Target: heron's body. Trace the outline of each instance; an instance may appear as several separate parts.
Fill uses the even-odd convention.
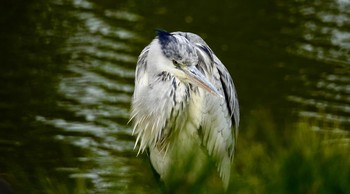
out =
[[[135,88],[132,103],[132,118],[134,122],[134,133],[137,137],[140,151],[149,150],[151,162],[154,168],[165,182],[180,181],[191,183],[206,173],[205,170],[211,162],[215,163],[217,171],[222,179],[225,188],[227,188],[229,180],[231,163],[235,147],[235,142],[237,134],[237,128],[233,128],[234,124],[238,128],[239,116],[238,103],[233,83],[228,71],[203,40],[195,34],[182,32],[168,33],[164,31],[158,31],[158,35],[142,52],[139,58],[136,71]]]

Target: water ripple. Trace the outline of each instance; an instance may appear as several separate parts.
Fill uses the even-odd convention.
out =
[[[289,26],[293,26],[293,28],[286,27],[283,32],[295,38],[296,42],[288,47],[288,52],[292,55],[308,59],[310,64],[320,63],[318,75],[312,71],[312,67],[309,63],[304,65],[296,64],[300,67],[298,75],[295,75],[295,80],[302,84],[304,93],[298,93],[288,97],[289,100],[303,107],[304,110],[298,111],[301,118],[310,118],[329,123],[337,123],[344,129],[348,129],[350,113],[350,34],[348,30],[350,18],[350,9],[345,9],[350,7],[350,2],[345,0],[331,1],[324,3],[314,0],[306,3],[303,1],[294,3],[298,6],[293,6],[293,10],[286,7],[290,15],[284,15],[290,22]],[[301,37],[294,36],[299,33]],[[280,6],[287,6],[285,4]]]
[[[138,52],[134,47],[143,41],[133,30],[117,26],[116,23],[125,21],[135,23],[142,19],[138,15],[124,10],[108,9],[102,12],[96,12],[94,3],[84,0],[74,0],[70,13],[82,24],[77,27],[75,34],[66,41],[66,45],[62,52],[69,55],[68,65],[60,80],[58,89],[61,96],[60,106],[75,116],[69,119],[57,118],[48,118],[38,115],[37,120],[62,130],[61,134],[56,134],[55,139],[80,148],[87,152],[82,156],[78,156],[79,162],[95,168],[78,168],[71,171],[70,177],[74,179],[83,179],[90,180],[94,186],[94,192],[106,193],[111,188],[121,191],[130,192],[141,188],[128,186],[133,184],[139,168],[141,160],[135,157],[129,157],[130,155],[135,156],[134,149],[134,141],[131,135],[131,130],[128,125],[130,100],[133,89],[134,69],[136,64]],[[64,167],[57,168],[64,171]]]

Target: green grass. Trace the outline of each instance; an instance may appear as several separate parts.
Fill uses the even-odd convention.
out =
[[[274,126],[271,118],[266,113],[258,114],[254,116],[261,117],[255,121],[262,121],[254,123],[247,127],[246,132],[239,137],[238,144],[238,148],[234,164],[234,169],[231,176],[231,185],[228,193],[245,194],[275,194],[309,194],[350,193],[350,162],[349,147],[346,141],[348,138],[345,133],[338,133],[332,132],[333,128],[322,128],[331,132],[325,134],[311,129],[311,121],[302,121],[295,125],[287,129],[279,130]]]

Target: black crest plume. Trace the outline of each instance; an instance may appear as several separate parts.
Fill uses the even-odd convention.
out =
[[[165,56],[169,57],[174,56],[172,57],[176,56],[176,58],[180,58],[179,54],[176,51],[177,40],[172,34],[168,32],[163,30],[158,29],[156,30],[158,37],[159,41],[163,52]]]

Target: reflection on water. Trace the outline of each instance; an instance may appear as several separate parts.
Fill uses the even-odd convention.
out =
[[[59,106],[73,114],[73,118],[52,118],[48,119],[43,116],[38,116],[37,120],[63,130],[62,133],[55,135],[54,138],[67,144],[77,146],[86,153],[82,156],[78,156],[79,164],[87,167],[73,168],[59,167],[59,171],[67,171],[72,179],[82,179],[93,184],[93,192],[106,193],[111,190],[118,191],[139,192],[145,189],[138,185],[133,185],[141,170],[139,166],[143,164],[140,158],[135,157],[133,138],[131,138],[131,129],[126,125],[129,118],[129,107],[131,95],[133,91],[134,68],[138,52],[133,49],[143,42],[137,34],[116,24],[123,22],[138,22],[139,15],[113,9],[106,9],[101,12],[96,12],[96,4],[86,1],[73,1],[71,13],[79,25],[74,29],[74,33],[69,36],[61,52],[70,54],[65,72],[60,79],[58,86],[58,92],[61,97],[57,102]]]
[[[62,193],[112,193],[116,191],[126,193],[154,193],[156,187],[145,156],[135,157],[134,142],[128,122],[130,101],[133,90],[135,64],[140,51],[154,37],[153,28],[169,27],[173,30],[184,30],[190,26],[191,31],[204,35],[234,76],[237,86],[242,109],[243,130],[245,123],[250,122],[249,112],[262,107],[282,117],[292,117],[291,109],[304,119],[313,120],[316,130],[323,130],[322,126],[328,125],[338,131],[350,129],[350,35],[349,31],[350,17],[350,2],[345,0],[331,1],[292,1],[288,3],[280,1],[252,5],[246,1],[223,2],[224,11],[216,14],[216,7],[200,2],[163,4],[157,1],[136,4],[131,1],[55,0],[48,1],[38,0],[25,3],[13,1],[0,9],[2,31],[0,37],[4,46],[1,50],[1,84],[0,159],[0,175],[21,193],[28,193],[27,187],[34,193],[41,193],[43,189],[56,190]],[[230,22],[226,18],[232,18],[233,9],[236,17]],[[226,30],[217,32],[219,27]]]
[[[139,20],[139,16],[123,10],[104,8],[100,10],[98,6],[91,2],[82,0],[73,2],[66,1],[40,2],[26,5],[30,15],[38,12],[47,17],[35,17],[21,25],[28,26],[35,24],[33,31],[37,35],[33,42],[21,42],[21,47],[37,47],[37,51],[17,50],[19,59],[18,66],[25,69],[19,72],[12,72],[11,63],[1,76],[10,82],[3,82],[8,89],[4,94],[9,96],[9,100],[0,104],[3,109],[15,112],[22,109],[17,105],[21,99],[10,101],[11,97],[22,95],[27,100],[23,103],[30,105],[32,113],[29,108],[24,110],[27,115],[18,115],[25,127],[33,123],[32,131],[30,139],[22,139],[19,134],[27,135],[23,128],[16,126],[15,116],[4,119],[1,130],[1,151],[3,156],[8,156],[1,159],[1,164],[6,166],[0,168],[0,175],[6,178],[18,191],[28,193],[27,189],[31,184],[38,185],[32,192],[56,190],[60,193],[107,193],[111,191],[124,191],[128,193],[138,193],[150,188],[134,184],[141,176],[151,176],[146,160],[136,156],[133,150],[134,140],[131,136],[131,130],[128,125],[130,100],[133,89],[134,69],[137,58],[139,45],[143,45],[142,39],[131,29],[126,28],[117,24],[130,23],[124,27],[129,27]],[[13,87],[18,87],[17,82],[21,80],[29,81],[28,88],[17,91]],[[13,157],[25,147],[31,157],[24,155]],[[28,63],[26,58],[21,58],[21,54],[29,54],[34,65]],[[20,164],[21,159],[30,161],[33,165]],[[18,37],[25,38],[25,32],[20,28]],[[23,175],[13,175],[13,171],[23,170]],[[17,132],[6,133],[10,127],[16,128]],[[54,49],[46,50],[42,44],[46,43]],[[35,144],[42,149],[33,149],[29,146]],[[32,179],[27,175],[33,168]],[[60,59],[51,59],[53,55],[58,55]],[[41,66],[34,66],[43,58]],[[65,177],[58,182],[55,177]],[[6,135],[10,135],[11,141],[7,141]],[[37,157],[33,152],[36,152],[43,157]],[[47,104],[49,95],[53,95]],[[32,85],[31,81],[40,83]],[[57,38],[60,42],[52,42]],[[49,160],[54,160],[45,166]],[[148,185],[152,185],[151,178]],[[46,175],[45,171],[51,172]],[[147,183],[147,179],[142,182]]]
[[[307,60],[298,65],[300,74],[297,78],[303,85],[303,89],[296,91],[296,94],[288,96],[288,99],[304,106],[303,110],[298,109],[299,115],[304,118],[308,118],[316,121],[318,126],[322,123],[340,127],[340,129],[347,129],[350,125],[350,100],[349,96],[350,92],[350,33],[349,29],[350,15],[350,1],[340,1],[328,2],[312,1],[307,3],[303,2],[297,3],[293,8],[285,7],[288,11],[284,20],[287,20],[294,28],[285,28],[284,32],[292,36],[300,34],[300,36],[295,37],[295,42],[287,48],[290,53]]]

